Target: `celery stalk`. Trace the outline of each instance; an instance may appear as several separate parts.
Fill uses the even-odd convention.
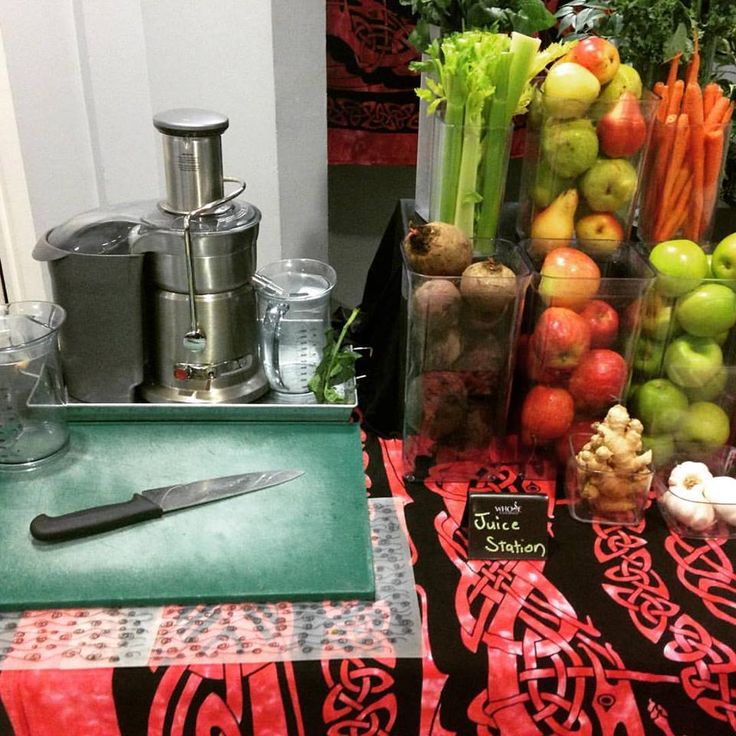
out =
[[[491,254],[491,240],[495,237],[498,223],[498,216],[505,189],[506,157],[506,144],[507,132],[510,121],[508,91],[510,73],[515,59],[512,51],[501,53],[496,69],[496,93],[487,109],[484,154],[482,169],[482,186],[476,233],[477,242],[476,247],[481,253]]]
[[[491,241],[496,235],[500,205],[503,197],[507,159],[507,133],[514,115],[525,111],[531,98],[533,78],[547,65],[567,52],[574,43],[551,44],[540,52],[540,41],[517,33],[508,35],[476,30],[452,34],[431,44],[424,59],[411,65],[413,70],[427,73],[427,87],[416,91],[428,104],[429,115],[443,110],[445,123],[441,167],[438,220],[458,225],[470,237]]]

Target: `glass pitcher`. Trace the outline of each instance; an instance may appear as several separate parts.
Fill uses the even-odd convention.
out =
[[[264,370],[271,389],[279,393],[296,395],[309,393],[308,384],[323,356],[326,332],[330,325],[330,295],[336,283],[336,273],[332,267],[318,260],[304,258],[280,260],[267,265],[257,271],[253,278],[257,295],[260,347]]]
[[[0,305],[0,468],[13,469],[32,467],[66,447],[68,440],[68,431],[64,413],[66,397],[58,353],[58,331],[65,319],[65,311],[56,304],[36,301],[25,301]]]

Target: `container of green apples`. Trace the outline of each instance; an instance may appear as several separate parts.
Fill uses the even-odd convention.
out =
[[[644,445],[653,450],[655,466],[662,466],[676,454],[709,452],[725,446],[732,440],[734,412],[736,408],[736,232],[715,244],[702,246],[690,240],[664,241],[653,246],[647,257],[657,274],[653,290],[645,298],[641,311],[640,333],[634,357],[634,374],[628,401],[629,410],[644,424]]]
[[[616,47],[604,38],[589,37],[582,40],[549,69],[543,81],[536,87],[529,109],[525,150],[522,169],[517,230],[520,237],[538,243],[539,251],[544,251],[548,242],[566,240],[598,255],[607,255],[630,237],[641,170],[659,98],[643,89],[639,74],[632,66],[621,63]]]

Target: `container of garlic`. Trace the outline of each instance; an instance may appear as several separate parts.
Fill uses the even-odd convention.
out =
[[[716,539],[736,538],[736,448],[726,445],[707,457],[694,457],[675,456],[666,466],[657,471],[654,484],[658,507],[671,532],[685,538]]]

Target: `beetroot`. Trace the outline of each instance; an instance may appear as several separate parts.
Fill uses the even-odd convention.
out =
[[[425,275],[448,276],[460,276],[472,260],[472,244],[463,231],[451,224],[439,222],[433,222],[422,225],[411,226],[403,244],[404,250],[408,264],[413,271]]]
[[[422,416],[421,433],[434,440],[443,439],[461,430],[464,424],[468,408],[466,387],[458,374],[446,371],[424,373],[421,378]]]
[[[516,295],[516,281],[514,271],[492,257],[488,259],[471,264],[463,271],[460,286],[460,291],[463,298],[472,309],[482,315],[491,317],[501,314],[508,304],[512,303]]]
[[[440,333],[458,325],[461,301],[460,292],[451,281],[444,279],[430,279],[418,286],[414,292],[412,300],[412,326],[419,334],[427,332]]]

